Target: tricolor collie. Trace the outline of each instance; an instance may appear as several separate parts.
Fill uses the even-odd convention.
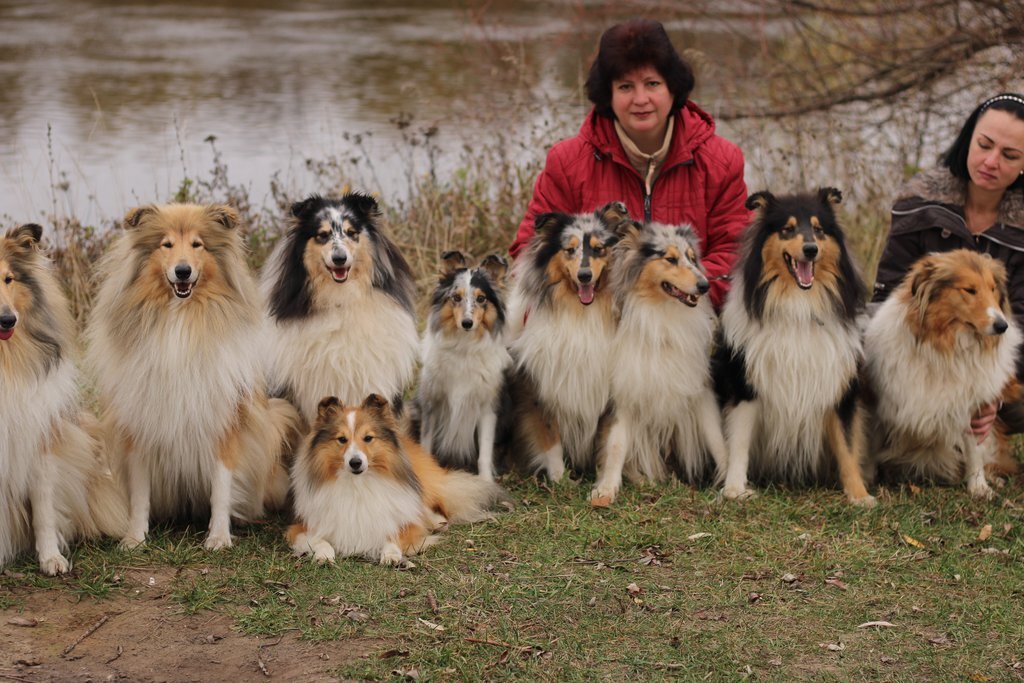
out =
[[[346,406],[333,396],[321,400],[311,431],[300,450],[292,469],[292,486],[297,522],[287,530],[287,539],[296,555],[310,555],[317,563],[334,562],[336,557],[360,556],[382,564],[396,564],[436,541],[433,533],[452,523],[477,521],[489,517],[488,507],[507,496],[499,485],[462,471],[444,469],[424,449],[403,433],[386,399],[372,394],[357,406]]]
[[[423,365],[419,381],[416,403],[420,417],[420,440],[425,450],[435,454],[441,463],[447,466],[469,467],[475,464],[480,476],[493,480],[496,431],[507,369],[512,361],[505,344],[506,313],[503,293],[507,264],[504,258],[493,255],[487,257],[475,268],[468,267],[464,256],[458,250],[444,253],[440,279],[433,295],[423,343]]]
[[[414,310],[415,285],[411,270],[395,245],[379,229],[380,212],[376,200],[365,194],[348,194],[337,200],[314,195],[292,206],[292,224],[271,257],[263,277],[263,290],[269,295],[270,381],[271,392],[289,397],[308,422],[316,416],[318,401],[331,394],[348,403],[355,403],[374,392],[395,400],[412,380],[420,349]]]
[[[922,257],[889,298],[882,304],[867,326],[865,341],[868,375],[877,400],[874,448],[876,462],[885,470],[948,482],[965,481],[971,496],[988,499],[994,495],[985,477],[984,465],[993,459],[996,438],[991,434],[980,446],[969,430],[970,417],[980,406],[998,400],[1013,379],[1021,333],[1013,317],[1007,293],[1005,267],[998,261],[966,249]]]
[[[699,241],[691,227],[651,224],[630,232],[616,247],[616,263],[611,282],[620,318],[614,341],[611,390],[614,411],[591,500],[596,506],[611,503],[619,490],[623,468],[630,479],[664,480],[672,470],[691,481],[699,481],[712,471],[712,464],[724,471],[727,453],[711,375],[709,354],[716,328],[716,318],[708,297],[709,284],[698,257]]]
[[[557,481],[564,473],[563,455],[576,470],[592,467],[599,428],[609,405],[615,322],[612,291],[608,284],[613,247],[620,239],[619,230],[632,225],[624,206],[616,201],[591,214],[568,215],[557,213],[544,214],[536,218],[536,234],[516,265],[511,323],[521,327],[509,346],[515,363],[514,392],[518,413],[517,430],[532,468],[545,470],[548,477]]]
[[[108,426],[117,443],[128,482],[131,510],[123,545],[132,548],[145,540],[151,518],[163,519],[184,515],[209,516],[208,550],[231,546],[230,519],[259,519],[266,505],[279,506],[287,495],[287,474],[282,462],[284,441],[299,419],[287,401],[267,399],[258,342],[262,318],[261,299],[245,260],[236,211],[226,206],[172,205],[146,206],[129,211],[123,220],[124,232],[99,265],[100,285],[88,329],[88,357],[95,373]]]
[[[722,316],[722,332],[715,359],[716,388],[725,407],[728,460],[723,489],[724,498],[733,499],[751,496],[747,478],[799,483],[833,478],[837,465],[839,479],[850,503],[872,507],[876,500],[867,492],[861,470],[864,446],[863,413],[859,396],[858,372],[862,362],[862,348],[856,318],[863,306],[864,285],[849,255],[833,209],[842,199],[839,190],[824,188],[812,194],[777,197],[766,191],[750,196],[746,206],[759,212],[747,231],[744,248]]]
[[[67,572],[72,567],[67,557],[68,543],[75,538],[105,534],[118,537],[124,532],[128,506],[95,441],[95,422],[80,411],[76,368],[73,363],[74,322],[51,265],[37,246],[43,229],[32,223],[8,231],[0,241],[0,375],[3,385],[0,410],[0,568],[34,546],[41,571],[50,575]]]

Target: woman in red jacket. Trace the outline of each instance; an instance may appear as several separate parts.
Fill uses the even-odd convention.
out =
[[[587,94],[594,106],[577,135],[553,146],[510,250],[515,258],[535,233],[535,217],[549,212],[586,213],[615,200],[623,202],[635,220],[672,224],[690,223],[700,238],[702,259],[711,283],[711,301],[719,309],[728,289],[727,276],[736,257],[737,241],[750,216],[744,205],[747,195],[742,151],[734,144],[716,135],[713,118],[688,99],[694,85],[694,73],[674,48],[663,26],[658,21],[638,19],[613,26],[602,35],[598,52],[586,83]]]

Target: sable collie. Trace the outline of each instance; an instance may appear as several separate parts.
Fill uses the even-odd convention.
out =
[[[1014,319],[1007,294],[1005,269],[1000,262],[967,249],[928,255],[919,260],[870,321],[865,336],[868,376],[877,401],[874,458],[881,467],[901,473],[950,482],[964,480],[972,497],[990,499],[994,494],[985,478],[984,465],[993,460],[996,439],[992,434],[980,446],[968,428],[971,415],[981,406],[996,400],[1013,385],[1017,354],[1022,335]]]
[[[517,431],[533,469],[544,469],[548,477],[557,482],[564,473],[563,454],[575,470],[594,466],[595,443],[609,403],[615,327],[612,291],[608,285],[612,248],[620,239],[619,231],[633,225],[624,206],[616,201],[591,214],[567,215],[553,212],[536,217],[536,234],[515,267],[512,325],[522,325],[509,345],[515,364],[513,392],[517,406]]]
[[[496,484],[466,472],[445,470],[431,455],[403,433],[386,399],[372,394],[358,406],[344,406],[335,396],[321,400],[311,431],[298,454],[292,472],[292,487],[297,520],[287,531],[288,542],[297,555],[310,555],[317,563],[334,562],[336,557],[360,556],[384,564],[396,564],[437,541],[433,533],[452,523],[479,521],[488,517],[488,508],[498,500],[507,499],[507,494]]]
[[[77,372],[73,362],[74,321],[51,264],[37,246],[43,229],[34,223],[9,230],[0,241],[0,374],[4,386],[0,402],[0,556],[0,568],[34,544],[41,572],[52,575],[69,571],[68,542],[75,538],[103,534],[119,537],[126,529],[127,504],[97,446],[95,421],[80,410]]]
[[[511,362],[504,338],[506,312],[503,297],[507,263],[504,258],[494,255],[488,256],[475,268],[467,267],[465,258],[458,250],[443,254],[442,272],[433,296],[423,343],[423,362],[416,401],[421,421],[420,440],[424,449],[435,454],[443,465],[465,467],[475,464],[481,477],[493,479],[496,430],[506,371]]]
[[[314,195],[292,206],[292,224],[270,258],[262,283],[269,297],[270,383],[272,394],[289,397],[308,422],[316,416],[318,403],[323,396],[333,395],[348,403],[356,403],[372,392],[397,400],[413,377],[420,348],[414,309],[415,283],[409,267],[395,245],[379,229],[380,212],[376,201],[366,194],[348,194],[337,200]]]
[[[715,336],[716,318],[706,294],[710,288],[699,259],[699,240],[689,225],[651,224],[627,234],[615,248],[616,263],[611,282],[620,318],[614,341],[611,388],[614,412],[591,500],[596,506],[611,503],[620,487],[623,468],[631,479],[664,480],[672,468],[691,481],[701,480],[709,469],[708,453],[721,472],[726,466],[726,449],[719,410],[711,377],[709,352]]]
[[[865,439],[858,376],[863,354],[856,318],[863,307],[864,286],[847,250],[833,207],[842,200],[839,190],[824,187],[816,193],[779,197],[763,191],[749,197],[746,206],[759,212],[746,234],[744,248],[723,313],[721,338],[715,354],[716,389],[725,408],[728,460],[722,495],[729,500],[753,495],[747,486],[748,474],[757,479],[799,482],[832,479],[836,468],[844,492],[851,503],[871,507],[877,501],[867,493],[861,469]]]
[[[150,519],[186,515],[209,516],[208,550],[231,546],[230,519],[250,520],[262,516],[265,504],[277,508],[287,495],[287,476],[281,452],[290,433],[297,428],[298,415],[286,401],[266,398],[259,343],[262,315],[261,299],[246,262],[236,212],[227,206],[171,205],[139,207],[128,212],[123,221],[125,231],[99,265],[100,285],[88,330],[88,357],[95,372],[109,430],[118,443],[130,493],[130,523],[122,545],[131,548],[145,541]]]

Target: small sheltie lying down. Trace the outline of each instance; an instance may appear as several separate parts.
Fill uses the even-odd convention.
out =
[[[43,228],[33,223],[9,230],[0,241],[0,380],[3,384],[0,405],[0,569],[34,545],[41,572],[50,575],[69,572],[68,545],[73,539],[103,534],[119,537],[126,527],[127,503],[98,447],[95,422],[80,410],[77,372],[71,358],[74,352],[74,321],[51,264],[38,247]]]
[[[536,235],[515,265],[511,325],[520,327],[509,344],[515,366],[512,383],[517,438],[532,470],[545,470],[548,477],[556,482],[564,475],[564,456],[575,470],[593,468],[599,433],[609,405],[615,322],[612,291],[608,284],[613,246],[620,240],[620,231],[633,226],[624,205],[615,201],[591,214],[568,215],[555,212],[536,217]]]
[[[716,328],[716,317],[706,294],[710,288],[699,259],[699,240],[689,225],[651,224],[629,232],[615,248],[615,266],[611,282],[620,319],[614,341],[611,388],[614,409],[607,440],[598,465],[598,479],[591,498],[593,505],[606,505],[613,501],[621,484],[623,469],[631,479],[664,480],[672,469],[694,483],[707,476],[712,463],[723,473],[727,458],[720,413],[712,384],[709,353]]]
[[[438,538],[432,534],[452,523],[479,521],[489,517],[488,510],[495,502],[509,498],[502,488],[495,483],[462,471],[444,469],[415,441],[403,434],[386,399],[372,394],[357,407],[343,405],[335,396],[321,400],[313,427],[300,450],[292,470],[292,486],[297,522],[287,529],[287,540],[296,555],[310,555],[317,563],[334,562],[336,557],[360,556],[382,564],[395,564],[433,544]]]
[[[314,195],[292,206],[292,224],[269,259],[261,282],[269,302],[269,383],[272,394],[288,397],[309,423],[315,418],[319,399],[332,394],[349,403],[356,403],[372,392],[397,400],[412,379],[419,356],[419,340],[414,312],[415,284],[409,267],[397,248],[379,229],[380,211],[374,198],[353,192],[335,200]]]
[[[839,190],[823,187],[817,193],[779,197],[764,191],[750,196],[746,206],[759,214],[746,233],[743,251],[722,316],[722,334],[714,358],[716,390],[725,407],[728,461],[722,494],[727,500],[751,496],[747,478],[801,483],[834,479],[836,465],[841,486],[851,504],[869,507],[877,503],[867,492],[861,470],[865,439],[858,377],[863,355],[856,319],[863,307],[865,287],[849,255],[832,207],[842,201]]]
[[[121,544],[131,549],[145,541],[151,518],[165,519],[180,516],[210,517],[207,550],[231,546],[230,519],[252,520],[263,516],[264,506],[279,507],[287,496],[288,482],[281,455],[291,434],[298,430],[298,413],[285,401],[266,397],[259,342],[263,304],[246,262],[236,212],[226,205],[148,205],[126,213],[123,232],[102,261],[98,270],[100,285],[88,329],[88,356],[96,377],[107,428],[127,478],[131,509],[129,525]]]
[[[985,465],[994,459],[996,438],[991,434],[980,446],[969,429],[970,417],[980,406],[998,400],[1005,391],[1014,389],[1015,364],[1022,335],[1014,319],[1007,294],[1005,269],[999,261],[967,249],[925,256],[914,265],[900,285],[880,307],[868,324],[865,337],[868,377],[877,400],[874,459],[883,470],[947,482],[964,481],[972,497],[990,499],[994,494],[985,477]]]
[[[433,295],[423,343],[423,356],[416,403],[420,417],[420,442],[425,450],[434,454],[443,465],[466,468],[475,464],[480,476],[491,480],[494,476],[494,452],[499,412],[507,369],[512,361],[505,345],[506,312],[503,297],[507,263],[504,258],[494,255],[488,256],[475,268],[467,267],[465,258],[458,250],[444,253],[440,278]]]

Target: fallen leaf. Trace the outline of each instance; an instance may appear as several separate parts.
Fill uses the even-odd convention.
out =
[[[870,621],[861,624],[856,627],[859,628],[868,628],[870,627],[887,628],[895,627],[895,624],[887,621]]]
[[[31,628],[38,626],[39,621],[33,618],[21,617],[14,617],[9,619],[7,623],[14,626]]]
[[[912,546],[923,550],[926,546],[920,541],[906,534],[901,534],[901,537],[905,543]]]
[[[980,550],[981,554],[994,555],[1009,555],[1009,551],[1005,549],[998,549],[994,547],[987,547]]]
[[[884,664],[891,664],[896,663],[897,659],[892,657],[886,656],[881,656],[880,658],[880,662]]]
[[[634,596],[639,595],[643,590],[635,583],[630,583],[626,588],[628,595]]]
[[[780,580],[785,583],[795,583],[799,578],[795,575],[787,572],[780,577]]]
[[[980,683],[985,683],[992,680],[991,677],[977,672],[973,672],[968,675],[968,679],[975,682]]]
[[[848,587],[843,581],[838,578],[834,577],[829,577],[825,579],[825,584],[833,586],[843,591],[847,591]]]
[[[917,495],[921,493],[922,492],[922,488],[910,482],[909,487],[910,490],[913,495]]]
[[[22,666],[31,667],[36,667],[41,666],[41,660],[37,657],[33,657],[29,658],[23,658],[16,660],[15,664]]]
[[[782,666],[782,660],[779,656],[771,659],[767,660],[767,664],[771,666],[777,667]]]
[[[409,669],[398,669],[390,671],[390,675],[399,677],[404,680],[410,680],[414,681],[419,680],[420,674],[416,668],[411,668]]]
[[[758,602],[762,597],[760,593],[754,592],[750,592],[747,596],[748,602],[752,604]]]
[[[693,541],[699,540],[705,538],[713,536],[711,533],[703,532],[699,532],[688,536],[688,540]]]
[[[437,631],[442,632],[446,630],[443,626],[426,620],[418,617],[418,622],[422,624],[430,629]]]
[[[983,542],[987,540],[991,537],[993,529],[991,524],[987,524],[982,527],[979,533],[977,539],[978,541]]]
[[[953,643],[950,639],[943,635],[928,638],[927,641],[928,642],[935,645],[945,645]]]
[[[830,651],[845,651],[845,646],[842,642],[836,643],[826,643],[822,642],[824,643],[819,643],[819,647],[826,649]]]

